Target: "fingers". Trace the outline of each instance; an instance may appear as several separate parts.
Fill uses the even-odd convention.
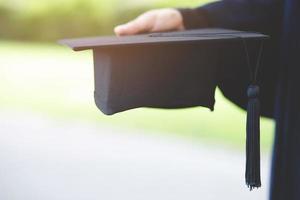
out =
[[[167,9],[161,9],[151,10],[139,16],[139,17],[132,21],[126,24],[118,26],[114,29],[115,34],[119,36],[130,35],[149,32],[160,32],[167,31],[180,30],[184,30],[183,20],[181,14],[178,10],[170,8],[165,8]]]
[[[183,18],[181,14],[178,10],[171,8],[169,9],[164,9],[159,12],[156,17],[157,17],[158,20],[155,20],[155,22],[153,26],[151,31],[153,32],[170,31],[174,31],[183,30],[185,29],[183,23]]]
[[[115,34],[119,36],[127,35],[131,35],[148,32],[149,31],[153,28],[153,23],[154,25],[156,14],[152,11],[150,11],[143,14],[134,20],[126,24],[121,25],[117,26],[114,30]]]
[[[149,24],[150,22],[145,20],[142,18],[137,18],[137,19],[130,22],[126,24],[117,26],[114,30],[115,34],[119,36],[130,35],[138,34],[140,33],[147,32],[148,30]]]
[[[140,25],[135,22],[129,22],[129,23],[117,26],[118,27],[115,27],[114,31],[116,35],[120,36],[125,35],[133,35],[139,33],[141,28]]]

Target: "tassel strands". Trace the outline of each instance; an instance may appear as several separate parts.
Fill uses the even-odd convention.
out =
[[[250,64],[250,59],[246,41],[242,39],[243,43],[250,75],[250,81],[252,84],[248,87],[247,94],[248,98],[247,113],[246,136],[246,164],[245,181],[251,192],[255,188],[261,187],[260,159],[260,105],[259,96],[260,88],[256,83],[257,75],[260,63],[262,53],[263,49],[263,42],[261,42],[260,50],[259,51],[255,68],[253,69]]]
[[[258,98],[259,94],[259,87],[255,85],[251,85],[248,89],[247,94],[249,99],[247,109],[246,142],[246,174],[245,172],[246,182],[247,186],[252,190],[253,188],[257,188],[261,186],[260,167],[260,103]]]

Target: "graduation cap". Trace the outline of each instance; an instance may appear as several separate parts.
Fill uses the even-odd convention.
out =
[[[176,32],[153,33],[141,35],[117,37],[113,36],[62,40],[59,42],[66,45],[77,51],[93,49],[95,81],[95,89],[94,96],[97,107],[104,113],[109,115],[135,108],[143,107],[164,108],[182,108],[198,106],[202,106],[213,110],[215,101],[214,94],[216,88],[222,80],[232,76],[241,76],[238,73],[240,68],[247,68],[249,75],[247,96],[248,94],[246,148],[246,183],[250,189],[261,186],[260,174],[259,103],[258,97],[259,89],[256,79],[261,55],[263,48],[263,41],[269,37],[260,33],[221,29],[199,29]],[[249,58],[255,55],[255,63]],[[235,60],[243,60],[238,65]]]

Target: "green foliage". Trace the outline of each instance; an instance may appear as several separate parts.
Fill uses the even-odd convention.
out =
[[[167,6],[168,8],[168,6],[177,7],[194,7],[202,5],[209,2],[211,2],[214,0],[187,0],[183,1],[177,0],[166,0],[162,1],[157,1],[155,5],[161,7]]]
[[[49,41],[54,41],[61,38],[111,34],[114,26],[125,22],[135,17],[146,10],[153,8],[164,7],[182,7],[201,5],[209,0],[189,0],[184,2],[176,0],[159,1],[151,0],[140,1],[136,0],[54,0],[50,1],[46,0],[25,0],[21,1],[11,0],[2,0],[0,3],[0,22],[1,26],[0,33],[1,38],[24,40]]]

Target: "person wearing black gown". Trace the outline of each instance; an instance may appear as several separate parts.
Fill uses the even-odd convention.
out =
[[[175,9],[171,8],[148,11],[134,20],[128,23],[115,28],[116,35],[128,35],[149,32],[172,31],[197,28],[216,27],[249,31],[257,31],[271,36],[271,48],[269,48],[266,56],[268,60],[263,67],[260,77],[262,87],[261,90],[262,112],[264,116],[274,118],[276,122],[275,138],[273,152],[270,193],[270,200],[300,200],[300,77],[300,0],[223,0],[192,9]],[[219,86],[226,97],[243,108],[244,100],[232,91],[237,91],[239,83],[234,81],[243,81],[241,80],[233,80],[233,84],[228,84]],[[244,87],[240,91],[247,91]]]

